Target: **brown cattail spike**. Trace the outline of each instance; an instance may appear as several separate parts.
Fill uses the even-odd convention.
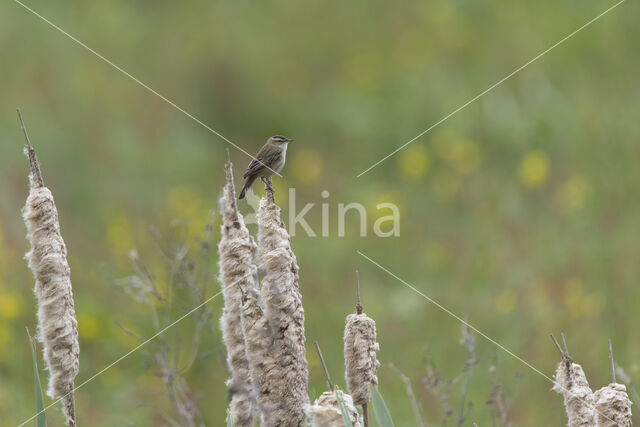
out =
[[[359,273],[357,269],[356,272],[356,281],[357,299],[356,310],[357,314],[362,314],[363,310],[363,308],[361,304],[360,294],[359,277]]]

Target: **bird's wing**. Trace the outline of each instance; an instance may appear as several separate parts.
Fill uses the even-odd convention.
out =
[[[262,168],[264,167],[263,160],[258,157],[256,157],[256,158],[252,160],[248,166],[247,171],[244,173],[243,178],[247,178],[249,176],[254,174]]]
[[[248,167],[246,172],[244,173],[243,178],[247,178],[248,176],[253,175],[265,168],[269,165],[273,165],[277,163],[282,154],[282,150],[265,150],[264,147],[258,153],[255,159],[251,161]]]

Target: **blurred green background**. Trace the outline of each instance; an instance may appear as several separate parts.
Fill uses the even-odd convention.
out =
[[[402,378],[386,365],[392,363],[408,377],[428,423],[440,422],[444,408],[425,384],[430,359],[445,379],[461,373],[469,354],[460,343],[460,323],[360,256],[362,251],[551,377],[559,357],[548,336],[565,331],[572,356],[583,365],[594,390],[608,382],[607,338],[612,338],[616,360],[633,381],[640,381],[640,332],[637,327],[640,267],[640,145],[637,2],[626,2],[359,179],[357,174],[609,7],[613,1],[472,2],[435,0],[403,3],[330,1],[313,3],[224,1],[52,2],[32,0],[28,5],[249,152],[256,152],[268,136],[279,133],[293,138],[283,175],[274,182],[285,220],[289,216],[288,187],[296,189],[296,204],[316,203],[305,218],[318,235],[321,230],[321,203],[329,203],[329,237],[308,237],[299,227],[291,242],[298,258],[305,311],[312,396],[324,391],[325,383],[312,343],[319,340],[335,382],[344,387],[342,345],[344,317],[354,309],[354,269],[359,269],[365,311],[376,320],[381,351],[380,389],[398,426],[416,424]],[[224,181],[225,142],[13,2],[0,5],[0,327],[0,425],[17,425],[35,413],[32,368],[25,325],[33,332],[36,322],[32,277],[22,256],[28,249],[20,211],[29,190],[23,138],[14,109],[20,106],[41,163],[45,182],[55,196],[68,249],[80,334],[80,384],[139,343],[127,330],[146,338],[154,333],[148,309],[125,293],[118,283],[135,272],[127,254],[134,248],[161,285],[170,282],[171,268],[158,247],[172,253],[181,241],[189,245],[189,254],[209,266],[209,296],[217,291],[215,249],[203,262],[199,243]],[[502,385],[513,425],[565,425],[562,397],[550,391],[552,383],[478,336],[478,359],[465,399],[473,403],[462,425],[493,425],[489,399],[493,385]],[[79,425],[163,425],[162,412],[170,412],[167,395],[146,348],[131,355],[76,392]],[[213,335],[203,339],[200,350],[210,356],[200,358],[184,376],[208,425],[222,425],[227,400],[225,368],[217,324],[222,300],[211,301]],[[372,233],[380,202],[395,202],[401,211],[400,237],[380,238]],[[346,237],[337,237],[337,204],[358,202],[367,207],[368,236],[359,237],[357,216],[350,214]],[[238,183],[249,158],[231,147]],[[177,340],[193,326],[188,319],[169,335]],[[58,407],[46,412],[51,426],[62,423]],[[459,382],[452,391],[452,410],[459,412]],[[213,215],[213,245],[219,240],[219,218]],[[175,306],[168,318],[175,319],[190,307]]]

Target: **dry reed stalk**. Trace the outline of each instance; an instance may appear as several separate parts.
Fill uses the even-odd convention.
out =
[[[251,366],[262,369],[252,372],[255,387],[264,425],[299,426],[305,421],[305,407],[309,404],[308,391],[308,375],[305,346],[304,325],[304,314],[301,295],[298,288],[298,267],[295,256],[291,250],[288,232],[280,218],[280,210],[273,200],[272,190],[268,190],[266,197],[261,200],[258,216],[259,235],[258,240],[258,255],[259,263],[264,269],[264,275],[262,279],[259,300],[253,302],[254,315],[258,309],[264,311],[258,322],[253,324],[253,334],[247,337],[247,342],[254,336],[263,340],[249,345]]]
[[[79,368],[79,348],[77,327],[70,275],[70,269],[66,258],[67,250],[61,235],[57,211],[52,194],[48,188],[44,186],[38,162],[21,117],[19,118],[28,144],[26,152],[30,162],[30,190],[23,213],[31,249],[25,256],[36,280],[34,290],[38,303],[38,339],[43,345],[44,358],[49,371],[49,382],[47,394],[54,399],[61,398],[63,405],[62,409],[68,425],[75,427],[74,392],[74,380]]]
[[[307,407],[307,416],[311,427],[344,427],[345,425],[340,407],[335,394],[339,395],[348,414],[353,427],[361,427],[359,416],[351,396],[339,390],[334,391],[327,391],[317,398],[313,404]]]
[[[225,382],[231,395],[230,414],[234,426],[253,426],[257,408],[245,346],[245,339],[242,326],[241,317],[244,290],[257,288],[257,269],[253,262],[258,248],[244,223],[242,215],[237,210],[231,163],[229,158],[225,167],[227,183],[219,203],[223,220],[221,228],[222,237],[218,247],[220,259],[220,282],[223,290],[224,304],[220,325],[227,350],[227,361],[231,377]]]
[[[375,321],[367,316],[363,311],[360,301],[359,284],[358,285],[358,295],[355,314],[349,314],[346,319],[344,335],[345,376],[348,389],[356,405],[362,405],[366,423],[366,406],[371,397],[370,387],[378,385],[377,370],[380,365],[376,357],[376,353],[379,349],[379,345],[376,341],[376,330]]]

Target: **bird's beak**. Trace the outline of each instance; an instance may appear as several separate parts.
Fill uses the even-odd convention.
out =
[[[287,142],[291,142],[295,141],[295,139],[287,139]]]

